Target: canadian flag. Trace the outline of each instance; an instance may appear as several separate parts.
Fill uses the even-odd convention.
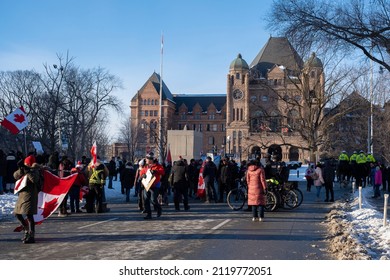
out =
[[[63,200],[76,179],[77,177],[77,173],[71,175],[67,177],[61,178],[53,174],[46,170],[44,170],[44,181],[42,190],[38,193],[38,213],[34,215],[35,224],[40,224],[46,219],[53,213],[55,212]],[[16,232],[22,231],[22,226],[19,226],[13,230]]]
[[[93,168],[96,164],[97,160],[97,147],[96,140],[91,148],[90,152],[92,157],[92,164],[93,162],[92,166]]]
[[[18,133],[28,125],[28,120],[27,115],[22,105],[21,107],[17,108],[14,112],[9,115],[2,121],[1,120],[1,125],[5,127],[7,129],[13,134],[17,134]]]
[[[203,171],[205,164],[205,162],[203,162],[201,167],[200,169],[198,183],[197,195],[200,199],[201,198],[205,197],[206,193],[205,188],[206,187],[205,184],[203,176]]]

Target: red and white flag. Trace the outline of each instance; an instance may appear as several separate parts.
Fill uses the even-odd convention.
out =
[[[97,160],[97,147],[96,140],[91,148],[90,152],[92,157],[92,164],[93,162],[92,166],[93,168],[96,164]]]
[[[202,198],[206,196],[205,185],[204,179],[203,176],[203,170],[205,165],[205,161],[204,160],[200,169],[198,182],[197,197]]]
[[[168,145],[166,158],[165,160],[165,164],[169,165],[168,164],[172,165],[172,158],[170,150],[170,146]]]
[[[27,181],[27,177],[25,174],[23,177],[16,181],[14,189],[14,194],[16,194],[25,187],[26,187]]]
[[[28,124],[28,120],[27,115],[23,107],[24,106],[22,106],[18,108],[4,119],[5,120],[1,121],[1,125],[5,127],[7,129],[13,134],[17,134],[18,133],[25,128]]]
[[[38,213],[34,215],[35,224],[40,224],[46,219],[53,213],[55,212],[63,200],[76,179],[77,177],[77,173],[71,175],[67,177],[61,178],[53,174],[46,170],[44,170],[44,181],[42,190],[38,193]],[[16,232],[22,231],[22,226],[19,226],[13,230]]]

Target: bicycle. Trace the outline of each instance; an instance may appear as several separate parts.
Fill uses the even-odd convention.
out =
[[[278,180],[272,178],[266,180],[267,184],[267,189],[268,189],[276,194],[277,200],[277,206],[279,207],[292,209],[298,207],[298,196],[296,192],[294,192],[292,188],[293,184],[288,184],[284,183],[280,184]]]
[[[244,207],[245,203],[247,203],[248,197],[247,185],[244,179],[242,179],[237,181],[237,187],[236,187],[229,191],[228,195],[227,196],[227,202],[230,208],[235,211],[239,211],[240,210]],[[277,198],[275,194],[271,191],[267,191],[266,196],[267,194],[265,209],[266,212],[274,211],[277,207]]]

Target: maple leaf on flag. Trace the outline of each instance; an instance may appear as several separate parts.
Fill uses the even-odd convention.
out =
[[[14,121],[19,123],[23,123],[25,120],[25,116],[21,114],[15,114],[14,117]]]
[[[42,216],[45,218],[47,218],[56,207],[58,199],[59,198],[55,198],[48,202],[46,202],[44,203],[44,207],[40,208],[43,209]]]

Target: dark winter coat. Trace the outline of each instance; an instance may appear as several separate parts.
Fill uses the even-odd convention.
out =
[[[176,183],[183,183],[187,182],[188,176],[187,171],[187,167],[183,161],[181,160],[175,162],[172,168],[170,177],[171,179],[170,183],[173,185]]]
[[[252,206],[265,205],[266,203],[266,192],[267,188],[265,176],[265,172],[263,168],[259,166],[255,165],[250,165],[247,170],[246,177],[246,179],[248,187],[248,204],[249,206],[254,205]]]
[[[207,161],[205,165],[203,171],[203,175],[202,173],[205,182],[212,182],[215,180],[217,171],[217,168],[214,162],[210,161]]]
[[[7,166],[6,156],[2,150],[0,150],[0,175],[1,177],[5,177],[6,175],[6,164]]]
[[[123,169],[122,167],[122,171],[120,174],[120,179],[123,185],[126,189],[130,189],[134,186],[135,176],[136,171],[132,165],[126,165]]]
[[[18,195],[18,199],[15,206],[14,214],[27,214],[32,215],[37,214],[38,194],[42,186],[42,182],[40,178],[40,171],[41,167],[37,164],[35,162],[31,168],[22,167],[13,173],[15,179],[18,180],[25,175],[27,176],[27,185],[23,189],[19,191]]]
[[[109,175],[110,176],[115,176],[117,171],[116,170],[116,162],[113,160],[111,160],[108,165]]]
[[[198,182],[199,174],[199,170],[195,164],[190,164],[188,167],[188,179],[189,181],[197,183]]]
[[[326,161],[323,168],[322,169],[322,175],[325,182],[326,183],[332,183],[334,181],[335,177],[335,167],[328,161]]]
[[[15,156],[16,155],[10,154],[6,156],[6,175],[4,179],[5,183],[15,183],[15,179],[13,175],[16,170],[18,170],[17,164],[17,160]]]

